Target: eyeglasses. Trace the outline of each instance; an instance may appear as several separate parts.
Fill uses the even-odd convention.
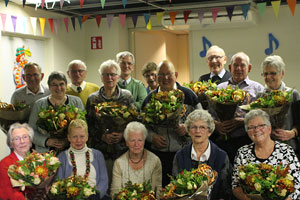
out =
[[[65,87],[65,83],[61,83],[59,84],[50,84],[50,87]]]
[[[105,77],[109,77],[109,76],[114,78],[114,77],[118,76],[118,74],[112,73],[103,73],[102,76]]]
[[[71,70],[72,75],[73,74],[80,73],[80,74],[86,71],[87,70]]]
[[[156,75],[155,73],[150,73],[152,74],[145,74],[145,76],[144,77],[148,79],[149,78],[152,76],[153,77],[157,76]]]
[[[265,72],[261,74],[262,76],[267,77],[268,75],[273,76],[277,75],[278,72]]]
[[[21,142],[22,138],[23,140],[24,141],[29,139],[29,136],[27,135],[22,135],[24,136],[20,136],[13,138],[13,141],[18,142],[18,143]]]
[[[126,65],[127,63],[128,66],[132,66],[134,64],[130,62],[121,61],[123,62],[120,62],[120,65]]]
[[[199,128],[200,131],[204,131],[210,128],[206,126],[192,126],[190,129],[190,130],[195,131],[197,131]]]
[[[209,61],[213,61],[215,59],[218,61],[224,57],[225,56],[217,56],[214,55],[210,56],[206,59]]]
[[[37,78],[41,75],[36,73],[34,74],[25,74],[23,75],[27,78],[33,78],[31,77]]]
[[[259,130],[261,130],[267,126],[267,124],[261,124],[259,125],[253,126],[249,126],[248,129],[248,131],[254,131],[258,129]]]
[[[173,76],[174,72],[170,72],[172,73],[160,73],[159,72],[158,77],[164,77],[171,78]]]

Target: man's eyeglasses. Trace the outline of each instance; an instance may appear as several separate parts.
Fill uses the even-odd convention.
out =
[[[262,76],[267,77],[268,75],[272,76],[276,76],[278,72],[265,72],[261,74]]]
[[[215,59],[218,61],[224,57],[225,56],[217,56],[211,55],[213,56],[210,56],[206,59],[209,61],[213,61]]]
[[[159,72],[158,77],[162,77],[160,78],[164,77],[171,78],[173,76],[174,72],[170,72],[172,73],[160,73]]]
[[[127,64],[128,66],[132,66],[134,64],[130,62],[121,61],[123,62],[120,62],[120,65],[124,65],[123,66]]]
[[[205,126],[192,126],[190,129],[193,131],[197,131],[199,129],[201,131],[207,130],[209,127]]]
[[[72,75],[73,74],[80,73],[80,74],[84,72],[86,70],[71,70]]]
[[[261,130],[267,126],[267,124],[261,124],[259,125],[253,126],[249,126],[248,129],[248,131],[254,131],[258,129],[259,130]]]
[[[21,142],[22,138],[24,140],[22,141],[28,140],[30,137],[27,135],[22,135],[24,136],[20,136],[13,138],[13,141],[18,142],[18,143]]]
[[[118,76],[118,74],[112,73],[103,73],[102,76],[105,77],[109,77],[109,76],[114,78],[114,77]]]
[[[23,75],[27,78],[33,78],[31,77],[37,78],[41,75],[36,73],[34,74],[25,74]]]

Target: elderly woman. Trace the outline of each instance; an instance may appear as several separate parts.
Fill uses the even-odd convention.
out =
[[[153,62],[149,62],[145,64],[142,69],[142,73],[148,85],[147,89],[146,87],[147,94],[154,90],[158,87],[157,76],[157,65]]]
[[[214,120],[209,113],[205,110],[195,110],[189,114],[185,122],[185,126],[193,142],[185,146],[180,150],[176,154],[174,158],[173,165],[173,176],[175,176],[179,173],[183,171],[184,169],[189,170],[197,168],[199,164],[205,163],[210,166],[214,170],[218,172],[218,177],[216,182],[212,190],[210,199],[230,199],[231,195],[231,190],[230,186],[232,169],[229,159],[226,152],[222,150],[212,142],[209,139],[215,128]]]
[[[105,162],[102,154],[100,151],[93,149],[87,147],[86,143],[88,140],[88,129],[87,125],[85,121],[80,119],[76,119],[70,122],[68,129],[68,140],[70,143],[70,148],[64,152],[60,153],[58,157],[62,165],[59,168],[57,176],[60,178],[67,178],[73,175],[79,175],[86,178],[91,186],[96,186],[96,189],[101,193],[94,195],[93,199],[105,199],[105,195],[108,187],[108,180]]]
[[[147,182],[149,179],[153,190],[157,192],[157,198],[159,195],[158,191],[160,191],[162,182],[162,168],[161,163],[159,158],[151,152],[144,149],[145,140],[147,136],[147,130],[144,125],[138,122],[130,122],[127,126],[124,132],[124,136],[126,143],[129,150],[117,159],[114,164],[112,181],[111,190],[112,197],[119,192],[121,188],[125,187],[125,185],[129,180],[133,183],[142,183]]]
[[[100,65],[99,71],[101,79],[104,85],[96,92],[91,94],[88,98],[86,106],[87,114],[87,118],[90,136],[89,139],[89,144],[94,148],[100,150],[103,154],[105,158],[107,166],[108,171],[108,175],[111,181],[111,170],[113,165],[113,161],[117,158],[123,153],[127,150],[123,136],[123,132],[119,132],[111,131],[111,128],[117,128],[115,127],[110,127],[110,124],[105,123],[100,123],[96,115],[95,106],[100,103],[105,102],[116,102],[122,105],[129,107],[135,108],[134,100],[130,92],[127,90],[119,88],[117,84],[119,80],[121,71],[119,64],[112,60],[107,60]]]
[[[239,184],[238,167],[244,165],[251,163],[264,163],[272,165],[277,165],[282,164],[284,168],[289,165],[291,174],[294,178],[294,182],[295,192],[290,195],[286,200],[295,200],[300,198],[300,164],[298,159],[295,154],[293,149],[288,145],[284,143],[280,143],[271,139],[271,133],[272,129],[269,117],[267,113],[259,109],[253,110],[246,114],[244,123],[249,137],[253,142],[252,144],[246,145],[239,149],[235,158],[234,165],[234,170],[232,178],[232,183],[233,193],[235,197],[241,200],[250,200],[243,191]]]
[[[300,100],[300,96],[297,90],[287,87],[283,81],[282,81],[284,77],[285,73],[285,64],[280,56],[274,55],[266,57],[262,64],[263,71],[262,75],[266,84],[264,92],[268,92],[272,90],[276,90],[289,91],[293,90],[291,98],[293,103]],[[285,122],[285,126],[281,128],[277,128],[272,131],[272,138],[279,141],[288,141],[295,151],[299,151],[299,144],[297,140],[298,133],[297,129],[293,124],[292,106],[290,106],[287,115]]]
[[[83,105],[79,97],[72,96],[70,95],[66,95],[67,80],[65,75],[61,72],[54,71],[50,75],[47,82],[51,93],[49,96],[42,98],[35,102],[30,115],[29,122],[30,126],[34,129],[35,135],[33,139],[35,146],[36,151],[41,152],[45,152],[49,151],[50,147],[60,150],[64,149],[67,145],[67,141],[62,139],[50,138],[50,134],[42,134],[38,129],[36,122],[38,118],[38,114],[41,108],[46,108],[51,105],[52,106],[73,105],[81,110],[85,110],[84,109]]]

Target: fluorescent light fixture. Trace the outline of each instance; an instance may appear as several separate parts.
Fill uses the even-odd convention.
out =
[[[45,5],[46,9],[53,9],[54,7],[56,2],[59,2],[60,4],[60,0],[45,0]],[[42,1],[40,0],[26,0],[26,3],[30,4],[34,4],[36,5],[35,9],[36,9],[41,6]],[[64,0],[64,2],[66,2],[70,4],[70,0]]]

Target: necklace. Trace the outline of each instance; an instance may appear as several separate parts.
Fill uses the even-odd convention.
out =
[[[85,181],[88,177],[90,172],[90,157],[89,150],[87,150],[86,154],[85,152],[86,160],[86,170],[84,176]],[[77,174],[77,168],[75,158],[75,156],[72,150],[70,152],[71,163],[73,168],[73,175],[76,176]]]
[[[132,163],[136,164],[140,163],[143,159],[144,155],[144,150],[143,150],[141,158],[137,161],[133,161],[130,155],[130,152],[128,152],[129,158]]]

